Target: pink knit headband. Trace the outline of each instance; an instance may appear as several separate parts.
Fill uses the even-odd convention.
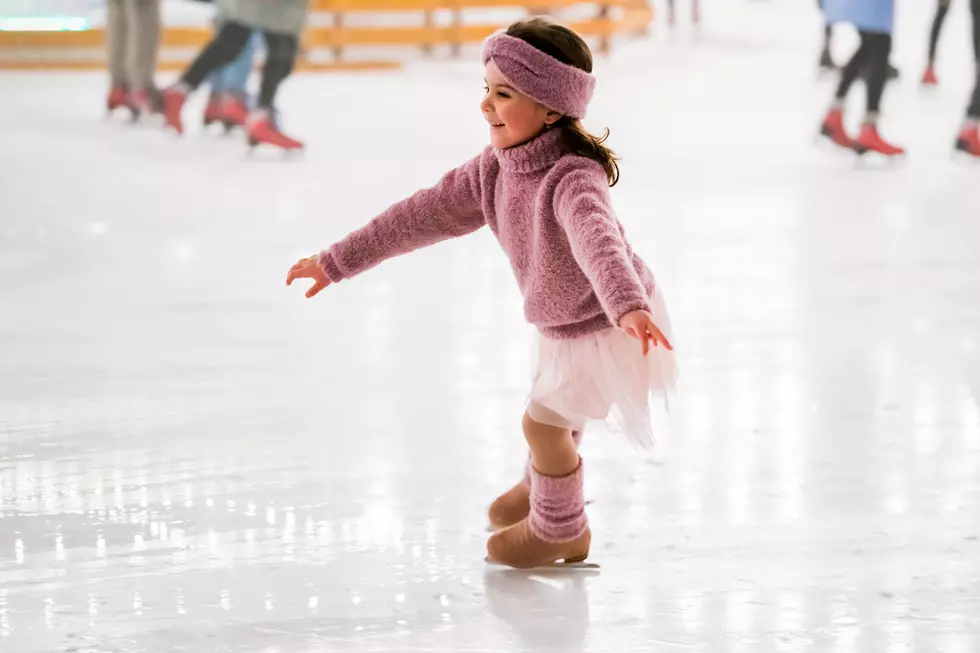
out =
[[[595,78],[589,73],[561,62],[520,39],[498,31],[485,42],[482,55],[484,66],[491,58],[502,73],[517,90],[550,109],[566,116],[577,119],[584,119],[595,85]]]

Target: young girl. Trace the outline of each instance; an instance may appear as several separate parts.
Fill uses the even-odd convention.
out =
[[[628,437],[641,446],[653,445],[649,398],[671,388],[676,372],[668,338],[669,326],[663,300],[646,265],[631,249],[611,207],[608,187],[619,178],[615,155],[580,125],[594,88],[591,51],[571,29],[540,19],[519,22],[488,39],[483,50],[486,94],[480,106],[490,129],[490,147],[460,167],[447,173],[438,184],[395,204],[365,226],[318,255],[298,261],[287,274],[287,285],[302,277],[315,281],[305,295],[310,298],[331,284],[356,276],[388,258],[489,226],[509,259],[525,301],[525,316],[540,332],[537,369],[522,427],[531,452],[526,481],[500,498],[490,518],[499,529],[488,541],[489,560],[524,569],[557,561],[576,562],[588,557],[591,536],[584,511],[582,466],[574,438],[588,419],[604,419],[611,411]]]
[[[887,156],[904,155],[904,150],[883,140],[879,134],[877,127],[880,105],[888,75],[889,58],[892,46],[892,34],[894,19],[894,0],[824,0],[824,11],[827,22],[844,22],[853,24],[858,30],[861,45],[843,69],[833,105],[826,115],[822,124],[821,133],[840,146],[852,149],[862,154],[871,150]],[[866,82],[867,88],[867,112],[858,137],[854,140],[848,135],[843,123],[843,108],[848,91],[867,66]]]

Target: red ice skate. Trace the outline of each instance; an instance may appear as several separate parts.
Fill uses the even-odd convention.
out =
[[[111,87],[106,104],[107,112],[111,113],[120,108],[127,108],[132,109],[130,102],[130,96],[126,87],[120,85]]]
[[[248,120],[248,108],[245,99],[233,93],[228,93],[222,97],[222,121],[225,127],[229,131],[235,127],[245,127]]]
[[[222,103],[222,99],[220,96],[212,95],[209,98],[204,111],[203,122],[204,126],[207,127],[216,122],[222,122],[223,118]]]
[[[825,117],[821,126],[821,134],[828,138],[836,144],[844,148],[853,149],[855,144],[847,133],[843,123],[843,113],[841,108],[832,108]]]
[[[973,127],[965,127],[958,136],[955,146],[956,151],[963,152],[976,158],[980,158],[980,129]]]
[[[921,81],[922,85],[927,86],[934,86],[938,85],[938,79],[933,65],[930,64],[927,68],[924,73]]]
[[[230,131],[236,127],[245,127],[248,117],[248,110],[245,100],[232,92],[210,97],[206,107],[203,120],[205,127],[209,126],[214,123],[220,123],[224,126],[226,131]]]
[[[183,130],[181,116],[182,109],[187,97],[186,92],[174,86],[163,91],[161,98],[162,110],[167,127],[173,128],[179,134],[183,134]]]
[[[260,110],[254,113],[249,117],[247,127],[248,142],[251,147],[261,144],[269,144],[287,151],[299,150],[304,148],[304,143],[287,136],[280,131],[269,111]]]
[[[134,115],[134,120],[144,113],[151,114],[157,114],[162,113],[162,97],[159,91],[154,87],[140,90],[132,94],[130,102]]]
[[[864,154],[868,152],[876,152],[888,157],[904,155],[905,151],[903,148],[895,146],[883,140],[878,133],[877,126],[872,123],[865,123],[862,127],[858,137],[854,142],[853,147],[859,154]]]

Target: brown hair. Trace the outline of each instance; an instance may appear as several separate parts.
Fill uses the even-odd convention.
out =
[[[585,41],[571,29],[543,18],[534,18],[513,23],[506,31],[508,35],[522,40],[537,49],[566,64],[591,73],[593,66],[592,53]],[[592,159],[601,164],[606,173],[610,186],[614,186],[619,180],[618,156],[605,143],[609,135],[608,127],[601,138],[590,134],[579,120],[563,115],[552,127],[562,129],[566,146],[575,154]]]

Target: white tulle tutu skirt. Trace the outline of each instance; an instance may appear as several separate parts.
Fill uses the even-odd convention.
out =
[[[678,374],[674,353],[661,346],[651,346],[647,357],[643,355],[641,342],[616,327],[585,336],[563,341],[539,337],[533,385],[529,395],[528,414],[534,421],[562,428],[582,430],[589,421],[604,421],[611,430],[621,432],[634,447],[644,449],[652,448],[657,440],[653,427],[652,410],[662,408],[669,413],[669,397],[674,391]],[[654,322],[673,345],[673,339],[665,304],[658,292],[651,302]]]

